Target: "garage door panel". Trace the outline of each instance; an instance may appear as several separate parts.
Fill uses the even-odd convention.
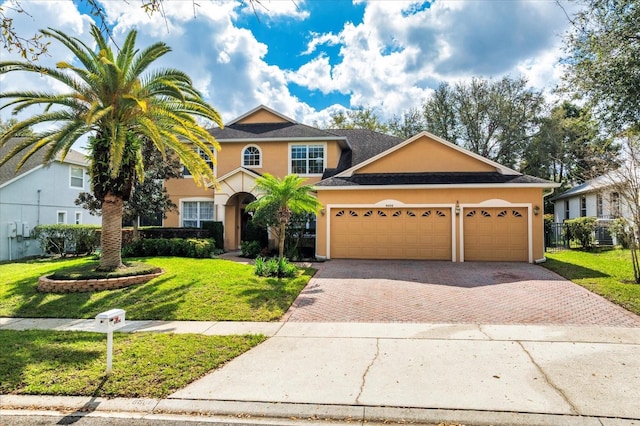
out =
[[[471,261],[528,261],[528,231],[527,208],[478,208],[467,211],[464,216],[464,259]]]
[[[423,208],[398,209],[382,208],[346,208],[331,211],[330,234],[331,241],[330,254],[332,258],[408,259],[418,259],[451,260],[451,218],[448,210]]]

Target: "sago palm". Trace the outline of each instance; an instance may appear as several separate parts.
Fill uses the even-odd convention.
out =
[[[53,29],[41,30],[42,34],[59,41],[75,55],[73,63],[59,62],[55,68],[41,67],[27,62],[13,61],[0,62],[0,75],[12,72],[34,72],[67,86],[64,93],[26,90],[0,93],[0,100],[5,101],[1,108],[13,107],[14,115],[33,105],[44,107],[38,114],[16,123],[0,136],[0,146],[16,135],[36,125],[45,129],[28,136],[0,161],[0,166],[15,156],[22,156],[18,169],[38,150],[46,149],[44,161],[48,162],[59,156],[63,158],[78,139],[86,135],[90,136],[89,153],[92,188],[95,197],[102,202],[102,251],[99,270],[112,270],[122,267],[121,250],[122,203],[130,196],[134,178],[142,179],[144,173],[141,152],[144,139],[151,141],[160,152],[175,155],[185,164],[198,184],[216,182],[213,172],[197,152],[196,147],[213,160],[213,150],[219,149],[218,143],[195,119],[200,117],[222,126],[221,118],[216,110],[203,100],[202,95],[194,88],[189,76],[179,70],[168,68],[148,70],[152,64],[171,50],[165,43],[157,42],[142,50],[135,49],[136,31],[130,31],[116,56],[98,27],[92,26],[91,33],[97,48],[92,49],[79,39]]]
[[[301,178],[295,174],[288,175],[283,179],[275,177],[270,174],[266,173],[262,176],[257,178],[255,188],[256,190],[265,193],[247,206],[248,210],[258,211],[262,209],[275,209],[279,226],[279,238],[278,245],[280,258],[284,257],[284,247],[286,226],[290,219],[292,213],[316,213],[320,207],[318,199],[312,194],[313,190],[313,186],[304,184],[305,179]]]

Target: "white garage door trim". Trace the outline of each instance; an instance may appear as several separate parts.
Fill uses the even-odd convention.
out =
[[[451,256],[452,262],[456,262],[456,239],[456,225],[455,204],[408,204],[395,200],[384,200],[374,204],[328,204],[325,206],[326,224],[326,259],[331,259],[331,254],[330,250],[331,244],[331,213],[332,209],[359,208],[393,208],[397,207],[408,208],[441,208],[450,209],[451,213],[451,243],[452,251]]]
[[[532,209],[533,207],[531,203],[511,203],[505,200],[493,199],[481,203],[471,204],[460,204],[460,230],[460,262],[464,262],[464,252],[465,248],[464,241],[464,214],[465,209],[485,207],[494,208],[505,208],[514,207],[527,208],[528,212],[527,217],[527,227],[528,249],[528,262],[533,264],[533,252],[532,229]]]

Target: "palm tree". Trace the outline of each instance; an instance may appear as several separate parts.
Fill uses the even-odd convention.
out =
[[[280,227],[278,236],[279,244],[279,257],[284,258],[284,247],[286,226],[291,217],[292,213],[316,213],[321,205],[315,196],[311,194],[313,190],[312,186],[304,184],[305,179],[301,178],[295,174],[288,175],[283,179],[277,178],[267,173],[256,179],[255,189],[265,193],[247,206],[246,209],[256,211],[273,208],[276,212],[277,221]]]
[[[14,156],[22,155],[17,170],[38,150],[46,148],[45,163],[58,157],[64,158],[71,147],[81,136],[90,135],[89,153],[92,190],[95,196],[102,204],[102,222],[100,270],[112,270],[123,267],[121,256],[121,230],[123,201],[129,198],[134,180],[144,178],[144,168],[141,154],[144,140],[148,139],[160,152],[175,155],[186,165],[198,184],[215,183],[213,172],[195,148],[214,160],[213,150],[220,149],[217,141],[195,121],[197,116],[223,126],[217,110],[205,102],[186,74],[176,69],[166,68],[145,72],[158,59],[172,50],[165,43],[157,42],[142,50],[135,49],[136,31],[131,31],[127,36],[120,51],[115,55],[97,26],[92,26],[91,34],[97,45],[94,51],[80,40],[53,29],[41,30],[42,35],[51,37],[61,43],[75,55],[77,63],[59,62],[55,68],[42,67],[26,62],[14,61],[0,62],[0,75],[15,71],[34,72],[63,84],[69,90],[64,93],[21,91],[0,93],[0,100],[9,100],[0,109],[12,106],[14,115],[33,105],[45,107],[42,112],[16,123],[0,136],[0,146],[16,135],[36,125],[45,124],[46,130],[35,131],[0,160],[0,166]]]

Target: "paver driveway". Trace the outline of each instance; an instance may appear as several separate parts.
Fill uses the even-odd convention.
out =
[[[500,263],[370,260],[333,260],[316,265],[320,269],[294,302],[284,318],[289,321],[310,322],[417,322],[440,323],[526,324],[558,324],[623,326],[640,327],[640,317],[575,284],[540,266],[522,263]]]

